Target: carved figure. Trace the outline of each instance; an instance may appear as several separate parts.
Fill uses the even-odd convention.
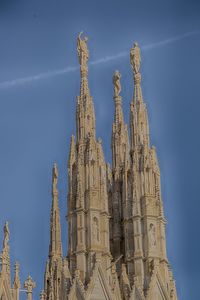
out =
[[[139,73],[141,59],[140,52],[140,48],[138,47],[138,43],[136,43],[138,42],[134,43],[134,47],[131,49],[130,54],[130,59],[133,70],[135,74]]]
[[[121,268],[121,272],[124,283],[128,285],[129,287],[130,285],[127,273],[126,269],[126,265],[123,263],[122,262]]]
[[[10,235],[9,227],[8,226],[8,222],[6,222],[4,226],[4,234],[3,247],[4,249],[8,247],[8,243]]]
[[[53,189],[54,191],[57,189],[58,175],[58,171],[57,166],[58,165],[54,164],[53,173]]]
[[[121,85],[120,81],[121,75],[119,71],[115,71],[114,75],[113,76],[114,92],[114,96],[117,97],[118,97],[121,91]]]
[[[95,241],[99,241],[99,229],[98,220],[95,216],[94,218],[93,221],[93,237]]]
[[[156,230],[154,224],[151,223],[149,227],[149,232],[150,244],[153,248],[156,244]]]
[[[86,65],[87,61],[89,57],[89,53],[87,45],[88,38],[86,37],[83,39],[81,39],[81,36],[83,32],[81,32],[78,37],[77,42],[77,49],[79,60],[80,65]]]

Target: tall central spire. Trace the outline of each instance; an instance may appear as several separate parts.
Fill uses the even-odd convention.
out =
[[[81,38],[82,32],[81,32],[78,37],[77,42],[77,49],[80,67],[81,84],[80,87],[80,94],[77,98],[77,107],[76,111],[77,119],[77,140],[78,142],[89,137],[95,137],[95,120],[94,107],[92,98],[90,94],[88,83],[88,67],[87,63],[89,56],[89,51],[87,45],[88,38],[86,37],[85,36],[82,40]]]

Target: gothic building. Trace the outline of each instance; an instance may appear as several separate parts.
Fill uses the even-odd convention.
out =
[[[101,141],[96,139],[94,106],[88,83],[88,63],[89,54],[87,43],[87,38],[82,38],[80,34],[77,40],[77,48],[80,67],[80,94],[77,98],[76,111],[76,138],[72,134],[69,154],[68,167],[68,207],[67,211],[68,233],[68,255],[64,256],[62,250],[61,231],[57,184],[58,178],[58,167],[54,165],[52,175],[52,203],[50,225],[50,238],[49,253],[44,278],[44,290],[40,295],[40,300],[102,300],[106,299],[119,300],[177,300],[176,289],[171,269],[166,254],[165,221],[161,196],[160,177],[160,172],[155,149],[150,143],[147,109],[142,96],[140,66],[140,50],[136,42],[130,52],[130,60],[133,73],[134,85],[134,92],[130,107],[130,139],[127,125],[124,121],[122,105],[120,77],[119,71],[115,72],[113,78],[115,111],[112,129],[112,169],[105,161]],[[20,285],[18,264],[16,264],[14,282],[11,288],[9,250],[9,231],[7,223],[4,228],[4,239],[1,260],[0,283],[0,299],[19,300],[19,293]],[[30,275],[25,283],[28,300],[32,300],[32,290],[35,285]]]

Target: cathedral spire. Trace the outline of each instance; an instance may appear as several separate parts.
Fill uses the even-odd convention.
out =
[[[127,126],[124,122],[124,119],[122,107],[122,99],[120,95],[121,89],[121,84],[120,82],[121,74],[116,70],[113,76],[114,94],[115,112],[114,121],[112,127],[112,157],[113,175],[114,173],[112,188],[112,194],[111,209],[113,213],[112,216],[113,220],[112,224],[111,249],[114,249],[112,254],[115,260],[123,253],[124,244],[122,234],[123,230],[123,226],[121,221],[124,213],[124,209],[122,201],[122,195],[125,191],[121,192],[121,188],[125,183],[123,179],[127,176],[125,174],[129,159],[129,145],[128,130]],[[117,265],[117,269],[119,269],[120,260]]]
[[[135,42],[133,47],[130,51],[130,60],[133,72],[134,82],[134,91],[133,100],[131,103],[131,114],[130,118],[131,126],[131,146],[132,150],[135,146],[142,146],[147,145],[145,146],[149,147],[149,129],[147,112],[145,102],[144,104],[143,99],[141,85],[140,63],[141,63],[140,49],[137,42]]]
[[[52,172],[52,199],[51,218],[51,224],[50,241],[49,254],[49,258],[56,257],[62,257],[62,251],[61,234],[60,215],[60,213],[58,203],[58,191],[57,187],[58,175],[58,169],[56,164],[54,164]]]
[[[10,234],[8,222],[6,220],[3,230],[4,232],[3,247],[0,258],[1,258],[1,273],[4,273],[8,280],[8,281],[10,285],[10,280],[11,276],[10,271],[10,249],[9,244]]]
[[[88,67],[87,63],[89,56],[89,51],[87,45],[88,38],[81,39],[82,32],[81,32],[78,37],[77,42],[77,49],[80,67],[81,82],[80,89],[80,94],[77,98],[77,112],[76,110],[77,118],[77,140],[78,142],[89,137],[95,137],[95,122],[94,107],[92,98],[90,94],[88,83]]]
[[[112,128],[112,151],[113,167],[114,169],[119,171],[120,168],[124,166],[125,161],[125,157],[128,157],[124,154],[129,150],[128,131],[127,126],[124,122],[124,119],[122,105],[122,99],[120,95],[121,89],[121,85],[120,81],[121,75],[119,71],[115,71],[114,76],[113,74],[114,95],[115,112],[114,121]]]

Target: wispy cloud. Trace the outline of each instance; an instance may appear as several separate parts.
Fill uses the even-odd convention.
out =
[[[71,67],[67,67],[62,69],[49,71],[31,76],[0,82],[0,89],[4,89],[9,88],[16,86],[22,85],[36,81],[46,79],[60,75],[74,72],[78,70],[80,66],[73,66]],[[144,51],[149,50],[169,44],[170,44],[179,40],[181,40],[191,36],[196,35],[200,33],[200,31],[191,31],[193,32],[189,32],[176,36],[157,42],[145,45],[140,48]],[[124,51],[111,56],[106,56],[97,60],[90,62],[90,65],[96,65],[105,63],[125,57],[129,55],[129,51]]]

